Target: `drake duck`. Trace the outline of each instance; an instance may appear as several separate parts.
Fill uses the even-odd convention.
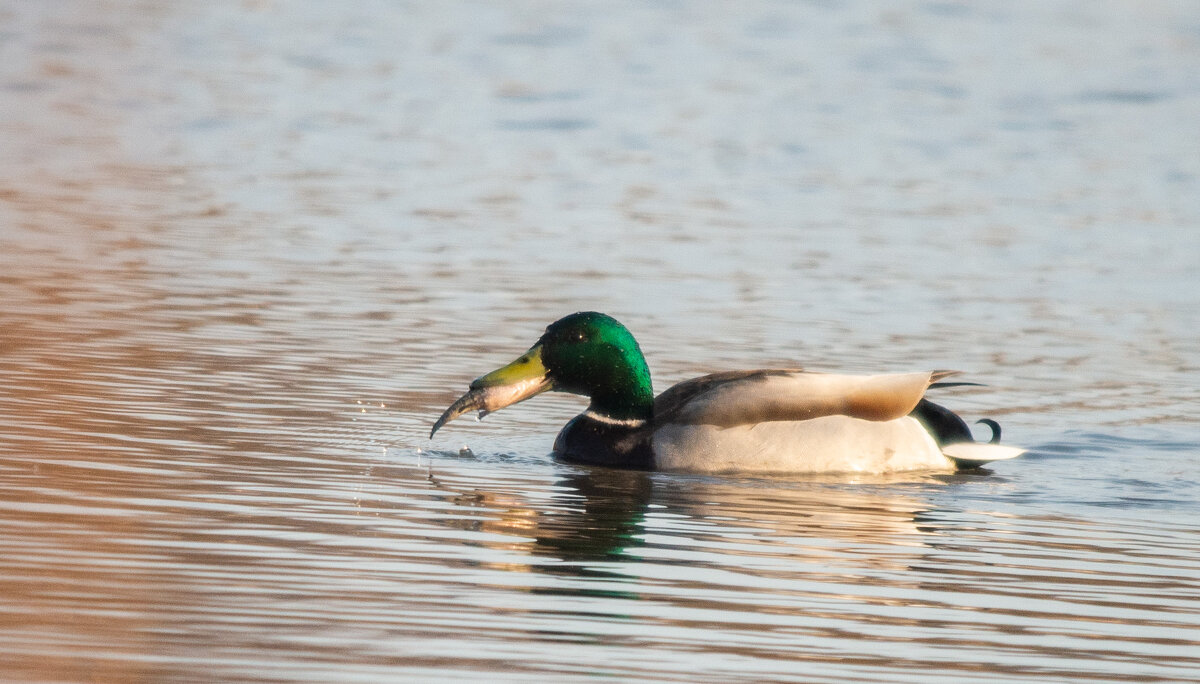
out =
[[[684,381],[654,397],[647,363],[633,335],[616,319],[598,312],[578,312],[550,324],[536,343],[513,362],[478,378],[435,422],[429,436],[458,416],[474,410],[482,416],[550,390],[585,395],[591,400],[587,409],[567,423],[553,443],[555,458],[568,462],[632,469],[697,472],[796,473],[951,471],[1018,456],[1024,450],[999,444],[999,424],[985,419],[993,434],[989,443],[975,442],[966,423],[951,411],[924,398],[927,388],[968,384],[941,382],[955,370],[875,375],[830,374],[794,369],[720,372]]]

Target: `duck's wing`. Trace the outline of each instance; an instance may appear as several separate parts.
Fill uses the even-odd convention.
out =
[[[794,370],[761,370],[728,372],[702,376],[671,387],[655,399],[655,423],[702,424],[724,427],[773,421],[797,421],[832,415],[843,415],[870,420],[885,421],[905,416],[915,408],[931,383],[956,373],[950,370],[899,374],[869,375],[828,374]]]

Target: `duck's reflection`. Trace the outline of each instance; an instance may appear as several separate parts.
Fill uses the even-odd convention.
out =
[[[654,487],[650,474],[645,472],[596,469],[592,471],[567,473],[558,482],[557,504],[552,513],[539,515],[535,545],[529,550],[538,557],[553,559],[560,562],[539,565],[540,569],[550,572],[587,575],[609,574],[607,570],[587,564],[591,562],[618,561],[627,556],[631,549],[644,545],[646,530],[646,514],[652,502]]]
[[[931,502],[932,492],[946,485],[946,476],[907,476],[902,480],[861,479],[857,481],[834,478],[798,481],[699,476],[564,467],[551,487],[526,490],[476,488],[453,498],[459,505],[486,508],[490,515],[474,517],[474,529],[499,535],[485,546],[523,553],[527,571],[579,577],[628,577],[638,571],[627,566],[639,562],[728,564],[737,556],[740,570],[776,571],[842,567],[846,571],[902,569],[936,541],[939,532],[927,522],[936,515]]]

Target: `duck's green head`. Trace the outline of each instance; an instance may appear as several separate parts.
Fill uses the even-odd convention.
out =
[[[549,326],[533,349],[539,349],[543,364],[555,390],[584,395],[592,398],[592,408],[614,418],[648,417],[648,410],[653,401],[650,374],[640,347],[627,328],[610,316],[595,312],[580,312],[563,318]]]
[[[530,349],[511,363],[476,379],[470,386],[470,391],[451,406],[435,424],[434,431],[458,415],[473,410],[491,412],[549,390],[586,395],[591,399],[590,411],[615,420],[649,419],[652,413],[653,395],[649,371],[639,346],[630,332],[612,317],[596,312],[580,312],[565,317],[553,323]]]

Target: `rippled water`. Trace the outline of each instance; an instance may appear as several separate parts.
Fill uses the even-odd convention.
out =
[[[859,681],[1196,681],[1200,665],[1200,230],[1200,13],[1194,3],[685,3],[5,3],[0,15],[0,677],[28,681],[383,681],[457,678]],[[660,388],[707,370],[783,364],[846,370],[962,369],[989,387],[938,395],[971,419],[993,415],[1030,455],[980,474],[882,479],[709,477],[600,471],[555,464],[546,455],[558,427],[581,407],[578,398],[548,396],[426,439],[430,423],[472,378],[523,351],[549,321],[578,309],[608,310],[638,334]]]

